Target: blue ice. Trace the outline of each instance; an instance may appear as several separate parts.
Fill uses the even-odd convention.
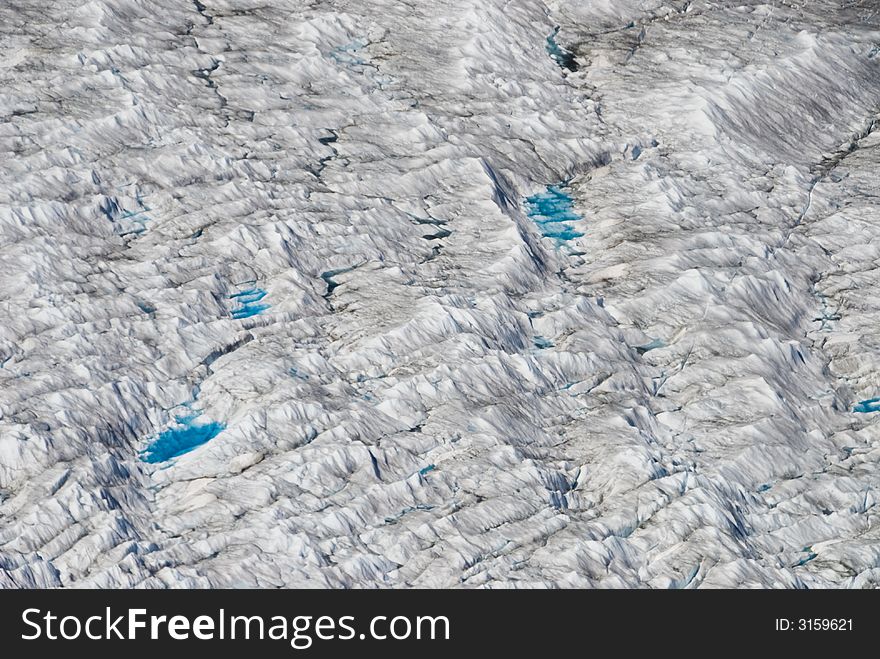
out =
[[[880,398],[873,398],[861,401],[853,407],[853,412],[858,413],[868,413],[880,411]]]
[[[435,506],[428,504],[418,504],[414,506],[408,506],[404,508],[397,514],[393,516],[385,518],[385,524],[394,524],[405,515],[418,511],[427,511],[432,510]]]
[[[555,239],[559,242],[569,241],[585,235],[575,230],[568,222],[578,221],[582,219],[574,210],[573,199],[561,186],[552,185],[547,187],[546,192],[536,194],[526,198],[526,205],[528,216],[535,222],[543,236]]]
[[[100,207],[105,216],[114,224],[116,232],[120,235],[144,233],[151,218],[145,214],[152,209],[145,205],[139,191],[135,199],[140,207],[140,210],[128,210],[124,208],[116,197],[105,197]]]
[[[804,547],[802,551],[808,554],[795,563],[794,567],[802,566],[816,558],[819,555],[813,551],[811,546],[807,546],[809,547]]]
[[[309,380],[309,375],[300,371],[297,368],[293,367],[289,369],[289,373],[292,377],[299,378],[305,380]]]
[[[119,219],[125,220],[127,225],[130,227],[128,230],[122,229],[123,233],[132,233],[139,234],[146,231],[146,225],[150,218],[145,215],[142,211],[124,211]]]
[[[634,347],[639,354],[643,354],[654,349],[661,348],[666,346],[665,342],[660,339],[656,338],[644,345]]]
[[[240,306],[231,312],[232,317],[236,319],[248,318],[259,314],[268,309],[271,305],[259,302],[268,294],[265,290],[258,288],[250,288],[229,296],[229,298],[237,301]]]
[[[573,54],[571,52],[560,46],[556,40],[556,37],[561,29],[557,26],[551,34],[546,38],[546,50],[553,60],[561,67],[569,70],[573,72],[578,70],[578,65]]]
[[[327,289],[324,295],[325,298],[330,296],[339,285],[340,284],[332,279],[338,275],[347,273],[353,271],[355,266],[341,268],[325,271],[320,274],[321,279],[324,280],[327,285]]]
[[[335,47],[329,54],[330,57],[341,64],[360,65],[366,64],[366,60],[357,56],[352,54],[362,49],[367,45],[367,41],[362,39],[355,39],[349,43]]]
[[[140,454],[143,461],[152,464],[164,462],[187,453],[204,444],[214,438],[226,428],[225,424],[213,421],[199,421],[200,413],[191,413],[176,417],[176,422],[174,426],[159,433],[156,437]]]

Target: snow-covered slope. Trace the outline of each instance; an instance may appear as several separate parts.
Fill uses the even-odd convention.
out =
[[[877,118],[880,111],[880,7],[873,3],[460,0],[201,1],[153,0],[9,0],[0,14],[0,586],[466,586],[774,586],[870,586],[880,581],[880,539],[876,506],[880,482],[880,324]]]

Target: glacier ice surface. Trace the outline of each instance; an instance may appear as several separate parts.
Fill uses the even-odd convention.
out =
[[[880,420],[871,412],[880,383],[880,227],[877,203],[880,20],[870,3],[526,0],[277,0],[92,0],[10,0],[0,5],[0,517],[0,587],[872,587],[880,583]]]

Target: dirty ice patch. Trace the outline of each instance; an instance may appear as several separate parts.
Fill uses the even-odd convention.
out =
[[[165,462],[185,454],[206,443],[221,433],[226,427],[224,423],[203,419],[201,413],[193,412],[185,415],[176,417],[174,425],[158,434],[140,454],[141,459],[145,462],[153,464]]]
[[[570,241],[583,236],[584,234],[575,230],[569,223],[583,219],[575,211],[572,197],[560,186],[556,185],[547,186],[546,192],[539,193],[526,198],[526,207],[528,216],[534,221],[543,236],[554,239],[558,242]]]
[[[238,307],[232,310],[231,314],[234,319],[242,319],[251,317],[259,314],[270,308],[271,305],[260,302],[267,295],[266,291],[260,288],[249,288],[229,296],[229,299],[233,300],[238,303]]]

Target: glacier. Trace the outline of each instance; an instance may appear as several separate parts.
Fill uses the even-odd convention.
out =
[[[315,0],[195,0],[9,0],[0,6],[0,549],[0,587],[125,587],[860,588],[880,585],[880,420],[875,403],[880,390],[880,217],[879,213],[880,17],[876,3],[646,0]],[[566,229],[535,223],[533,204],[558,192]],[[191,423],[199,437],[180,435]]]

